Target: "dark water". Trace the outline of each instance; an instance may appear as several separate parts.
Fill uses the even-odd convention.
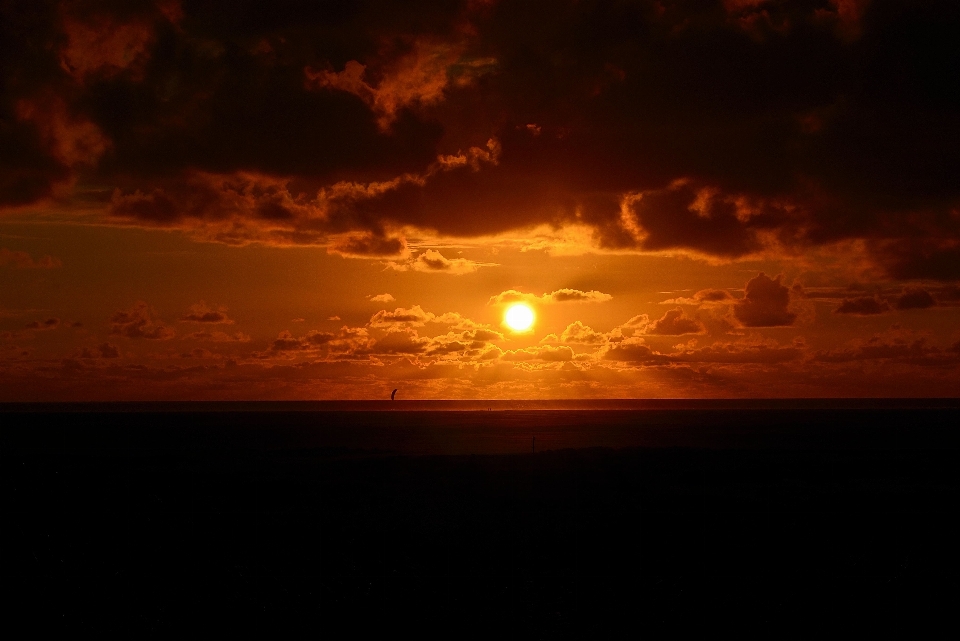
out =
[[[526,405],[489,408],[417,406],[216,405],[7,406],[0,410],[4,524],[3,575],[8,597],[6,627],[20,636],[247,636],[350,638],[403,633],[425,637],[640,638],[805,638],[830,635],[929,636],[952,621],[960,568],[957,508],[960,503],[960,410],[956,401],[727,402],[547,408]]]
[[[0,417],[7,425],[3,435],[5,445],[21,448],[62,448],[68,451],[106,451],[185,449],[312,449],[331,454],[338,450],[351,455],[437,455],[526,453],[532,451],[535,438],[537,451],[599,447],[793,448],[797,447],[858,448],[936,447],[954,442],[960,409],[959,399],[883,400],[811,400],[485,401],[229,403],[0,404]]]

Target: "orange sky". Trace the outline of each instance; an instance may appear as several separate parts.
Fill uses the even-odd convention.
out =
[[[465,2],[458,4],[204,2],[200,1],[2,3],[0,133],[0,401],[387,398],[457,398],[958,396],[960,379],[960,104],[955,79],[960,11],[954,2],[872,2],[868,0],[673,2]],[[522,299],[538,316],[531,332],[515,333],[502,323],[507,304]]]

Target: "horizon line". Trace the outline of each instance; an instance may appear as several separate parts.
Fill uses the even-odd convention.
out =
[[[133,400],[111,401],[32,401],[0,402],[0,412],[117,411],[289,411],[464,411],[557,410],[561,411],[594,410],[629,410],[784,409],[960,409],[960,397],[780,397],[776,398],[622,398],[596,399],[587,398],[569,399],[410,399],[302,400]]]

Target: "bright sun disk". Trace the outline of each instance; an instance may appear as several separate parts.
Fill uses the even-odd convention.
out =
[[[505,314],[505,322],[513,331],[524,331],[530,328],[534,321],[534,311],[526,304],[519,303],[513,305],[508,308]]]

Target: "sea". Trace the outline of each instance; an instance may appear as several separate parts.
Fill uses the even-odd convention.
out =
[[[126,448],[213,448],[318,449],[350,456],[502,454],[599,447],[820,448],[936,447],[953,442],[960,420],[960,399],[608,399],[600,400],[467,400],[172,402],[87,403],[0,403],[0,417],[7,424],[2,436],[7,447],[44,447],[48,445],[89,450],[122,450]]]
[[[4,629],[11,638],[196,638],[643,639],[943,638],[954,627],[960,565],[960,412],[959,399],[804,399],[790,400],[430,401],[0,404],[0,508],[3,514]]]

